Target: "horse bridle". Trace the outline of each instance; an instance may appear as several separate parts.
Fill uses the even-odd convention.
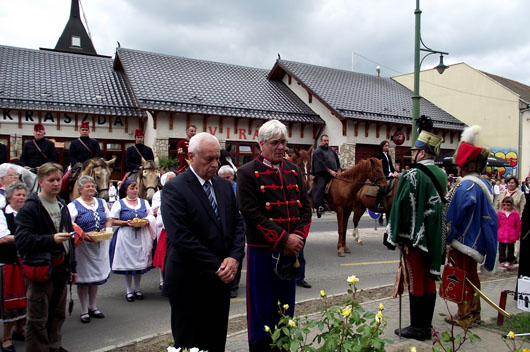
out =
[[[96,165],[96,166],[92,168],[92,171],[90,177],[92,177],[96,182],[96,178],[95,169],[98,168],[102,168],[102,166],[100,165]],[[108,188],[104,188],[100,189],[96,188],[96,191],[98,194],[109,190],[108,185],[108,184],[106,181],[107,187]],[[97,181],[96,184],[97,186]]]
[[[156,186],[145,186],[145,184],[143,181],[143,180],[145,177],[141,171],[146,170],[155,170],[156,172],[156,168],[152,167],[147,167],[149,168],[143,168],[140,170],[138,170],[139,179],[142,180],[142,187],[147,191],[151,189],[155,192],[156,192],[156,188],[158,187],[159,181],[159,176],[157,176],[157,181]]]

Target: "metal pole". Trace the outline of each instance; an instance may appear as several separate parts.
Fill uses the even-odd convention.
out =
[[[419,93],[420,73],[420,52],[421,30],[421,12],[420,7],[419,0],[416,0],[415,19],[415,31],[414,54],[414,87],[412,101],[412,120],[411,143],[411,147],[415,145],[418,135],[416,124],[416,122],[419,118],[420,114],[420,101],[421,97]]]

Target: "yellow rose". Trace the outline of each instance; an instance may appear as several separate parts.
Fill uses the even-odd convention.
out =
[[[416,346],[415,348],[414,346],[410,348],[410,352],[416,352]]]
[[[380,316],[376,315],[376,317],[374,319],[376,323],[381,323],[382,319]]]
[[[352,275],[347,278],[348,285],[349,284],[357,284],[355,283],[359,282],[359,280],[355,275]]]
[[[283,307],[284,310],[288,310],[289,309],[289,305],[288,304],[284,304]]]
[[[270,333],[270,327],[266,325],[264,327],[264,331],[268,333],[269,331]]]
[[[379,317],[377,318],[382,319],[383,316],[382,311],[378,311],[378,314],[377,312],[376,317]]]
[[[290,319],[292,320],[289,320],[287,325],[290,327],[294,327],[296,326],[296,322],[295,324],[294,320]]]
[[[384,305],[381,303],[380,302],[379,309],[380,311],[384,310]]]
[[[515,339],[515,335],[513,331],[510,331],[507,336],[509,337],[509,339],[513,340]]]
[[[320,290],[320,295],[323,299],[324,298],[326,297],[326,294],[324,290]]]
[[[346,307],[342,310],[343,317],[347,317],[351,315],[351,308],[352,307],[348,306]]]

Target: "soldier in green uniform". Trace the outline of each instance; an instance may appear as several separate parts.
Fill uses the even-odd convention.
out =
[[[447,176],[445,172],[434,164],[434,159],[439,153],[442,138],[422,130],[414,146],[412,157],[415,164],[401,176],[396,192],[387,230],[389,234],[389,242],[400,247],[403,267],[408,285],[410,304],[410,327],[395,330],[396,335],[423,341],[431,339],[431,325],[436,297],[436,287],[435,280],[441,274],[442,254],[442,199],[447,190]]]

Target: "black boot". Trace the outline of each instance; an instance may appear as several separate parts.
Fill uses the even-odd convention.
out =
[[[431,338],[430,326],[427,330],[424,326],[425,316],[425,303],[426,299],[425,296],[415,296],[409,293],[410,315],[411,325],[405,328],[401,329],[401,336],[405,338],[410,338],[422,341],[426,340]],[[399,336],[400,330],[395,328],[395,334]]]
[[[432,321],[434,313],[436,298],[436,293],[431,293],[429,294],[425,294],[424,299],[424,305],[423,309],[424,313],[424,317],[423,326],[425,330],[425,335],[427,340],[430,340],[431,338]]]

